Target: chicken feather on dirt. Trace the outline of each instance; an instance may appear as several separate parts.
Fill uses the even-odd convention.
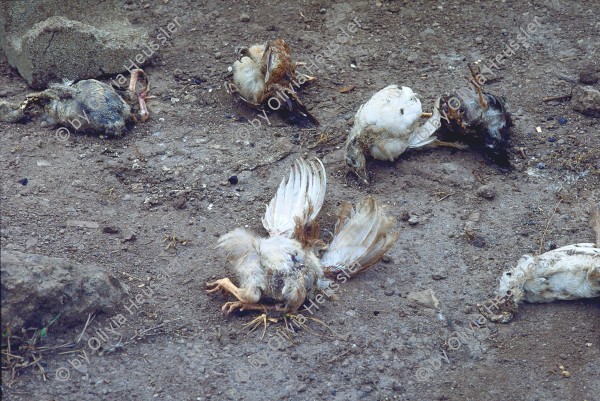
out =
[[[558,300],[570,300],[600,297],[600,215],[595,204],[592,208],[592,226],[596,234],[596,243],[582,243],[565,246],[555,249],[537,256],[525,255],[520,259],[515,267],[502,275],[496,295],[503,298],[508,302],[493,303],[490,307],[489,302],[479,306],[480,312],[490,320],[494,322],[507,323],[517,314],[518,305],[523,302],[534,303],[546,303]]]
[[[291,56],[291,50],[288,44],[282,39],[275,39],[267,42],[240,49],[238,53],[238,60],[232,65],[234,83],[225,82],[226,90],[231,94],[237,94],[241,99],[255,107],[267,105],[270,109],[283,112],[293,122],[302,125],[319,125],[318,121],[311,115],[300,100],[294,87],[298,88],[305,83],[314,80],[315,78],[295,71],[296,67],[303,64],[293,62]]]
[[[396,85],[390,85],[376,93],[364,104],[360,107],[355,116],[354,124],[346,142],[346,149],[345,159],[348,166],[362,181],[368,184],[369,180],[366,165],[366,156],[370,155],[376,159],[392,161],[408,149],[422,147],[426,145],[439,146],[448,146],[463,149],[463,145],[452,143],[447,143],[437,140],[433,133],[441,126],[438,106],[434,110],[431,117],[423,124],[419,126],[419,120],[423,115],[421,102],[411,88],[404,86],[400,88]]]
[[[346,203],[342,204],[333,239],[330,245],[320,254],[325,245],[318,238],[319,232],[316,220],[323,204],[326,188],[326,174],[321,161],[317,159],[309,161],[298,159],[294,164],[287,180],[282,180],[276,194],[267,207],[262,222],[269,235],[266,239],[244,229],[238,228],[222,236],[217,245],[224,250],[233,267],[239,288],[228,277],[207,284],[209,294],[223,291],[234,296],[238,301],[224,303],[222,309],[225,314],[237,310],[255,310],[294,313],[306,301],[327,290],[331,281],[339,272],[350,270],[351,277],[376,264],[398,238],[398,233],[392,231],[393,219],[386,217],[380,206],[369,196],[354,207]]]
[[[60,84],[51,84],[49,88],[41,92],[28,95],[20,106],[8,107],[0,107],[0,121],[13,122],[19,122],[35,117],[39,117],[42,126],[60,126],[83,133],[94,134],[105,134],[109,136],[121,136],[129,123],[135,121],[146,121],[149,115],[146,105],[146,100],[150,89],[147,77],[141,69],[132,70],[129,88],[120,94],[110,86],[93,79],[82,80],[75,83],[70,81]],[[139,94],[136,90],[136,84],[141,74],[146,84]],[[138,115],[131,110],[139,105]]]

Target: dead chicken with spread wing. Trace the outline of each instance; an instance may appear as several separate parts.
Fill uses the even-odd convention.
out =
[[[331,280],[341,271],[350,270],[352,276],[364,271],[379,261],[384,254],[398,238],[398,233],[392,231],[393,220],[385,216],[380,206],[370,196],[354,207],[343,203],[332,242],[323,252],[324,244],[319,238],[319,230],[316,221],[324,200],[326,187],[326,175],[321,161],[317,159],[308,162],[299,158],[294,164],[287,180],[282,180],[276,194],[267,207],[262,222],[270,236],[262,237],[240,227],[219,238],[218,246],[226,251],[228,259],[232,264],[239,288],[228,277],[207,284],[209,294],[223,291],[234,296],[237,300],[223,304],[222,311],[228,313],[237,310],[275,311],[294,314],[305,301],[312,299],[319,293],[328,290]]]
[[[242,100],[251,105],[257,107],[267,106],[272,110],[283,112],[293,122],[302,125],[319,125],[318,121],[310,114],[299,98],[296,89],[316,78],[297,72],[295,68],[303,63],[296,63],[292,60],[290,46],[282,39],[274,39],[265,43],[242,48],[238,52],[238,60],[233,63],[233,83],[226,82],[225,87],[228,93],[238,95]]]

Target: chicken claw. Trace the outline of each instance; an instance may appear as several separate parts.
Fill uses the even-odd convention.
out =
[[[206,287],[214,287],[212,288],[207,288],[207,293],[212,294],[221,291],[225,293],[229,293],[235,297],[242,302],[244,301],[241,296],[239,288],[234,285],[229,278],[224,278],[215,281],[211,283],[206,283]]]

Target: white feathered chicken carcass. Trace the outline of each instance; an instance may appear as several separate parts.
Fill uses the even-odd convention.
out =
[[[480,312],[492,322],[508,323],[517,312],[518,306],[521,302],[538,303],[545,303],[560,300],[573,300],[578,299],[600,297],[600,216],[595,205],[592,209],[592,226],[596,232],[596,244],[590,243],[581,243],[561,247],[537,256],[526,255],[522,257],[514,268],[502,275],[496,295],[504,299],[499,302],[487,303],[479,306]]]
[[[235,274],[240,286],[235,286],[227,277],[207,284],[208,293],[215,293],[221,290],[234,296],[238,301],[224,303],[222,309],[225,314],[237,310],[248,310],[273,311],[293,313],[306,301],[315,297],[320,291],[326,292],[331,282],[329,278],[335,278],[340,271],[350,270],[351,277],[376,264],[398,238],[398,233],[391,230],[393,220],[385,216],[373,198],[368,197],[355,207],[343,202],[331,244],[327,248],[318,238],[319,232],[316,220],[324,200],[326,185],[325,170],[320,160],[307,161],[300,159],[293,165],[288,180],[282,180],[276,194],[268,205],[262,222],[270,237],[264,238],[244,229],[238,228],[222,236],[219,240],[218,246],[226,251],[229,260],[233,265]]]
[[[422,126],[418,124],[420,118],[424,116],[420,100],[411,88],[404,86],[400,88],[396,85],[390,85],[376,93],[364,104],[360,107],[355,116],[354,125],[346,141],[346,163],[352,171],[364,182],[368,184],[368,173],[366,169],[366,156],[370,155],[376,159],[392,161],[410,148],[417,148],[430,144],[434,146],[448,146],[461,149],[466,149],[462,144],[442,142],[437,139],[434,133],[441,125],[438,100],[431,116]]]

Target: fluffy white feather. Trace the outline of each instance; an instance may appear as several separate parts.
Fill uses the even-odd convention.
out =
[[[281,235],[290,239],[293,235],[297,220],[302,227],[306,227],[316,218],[323,204],[326,190],[326,174],[323,164],[318,158],[308,162],[302,159],[297,159],[291,169],[287,183],[285,177],[281,182],[276,194],[267,206],[265,214],[262,220],[263,225],[271,236]]]
[[[249,56],[245,56],[233,63],[233,74],[234,82],[241,97],[250,103],[257,104],[259,103],[266,89],[266,82],[264,78],[264,69],[260,63],[264,52],[264,45],[256,45],[249,48]]]
[[[373,198],[367,197],[354,208],[348,203],[342,204],[333,239],[326,252],[322,255],[321,260],[327,274],[332,275],[341,270],[351,267],[356,268],[354,274],[361,272],[375,264],[399,237],[399,233],[391,231],[394,220],[386,217]]]
[[[363,105],[359,109],[355,116],[354,124],[350,136],[362,135],[373,138],[369,144],[370,154],[376,159],[392,161],[408,148],[424,146],[436,139],[430,136],[423,138],[423,130],[415,131],[422,112],[421,102],[411,88],[403,86],[399,89],[397,85],[391,85],[376,93]],[[414,135],[417,131],[421,135]]]
[[[517,304],[522,301],[534,303],[549,302],[557,300],[569,300],[585,298],[591,298],[600,296],[600,248],[595,247],[593,243],[582,243],[562,247],[537,256],[526,255],[521,258],[515,267],[501,277],[499,287],[497,291],[498,295],[506,294],[507,290],[512,292],[514,300]]]

